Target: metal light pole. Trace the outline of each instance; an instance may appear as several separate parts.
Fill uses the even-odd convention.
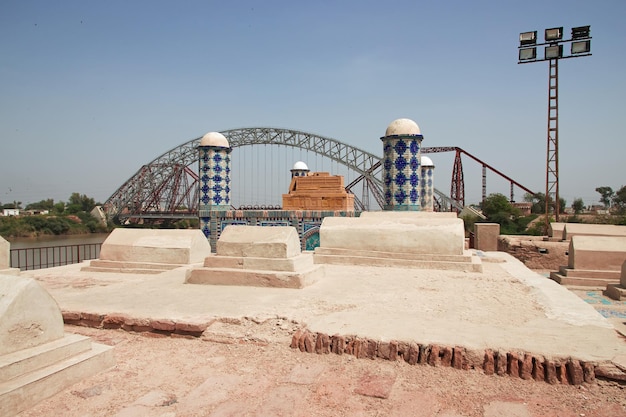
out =
[[[549,61],[547,147],[546,176],[545,211],[545,232],[549,229],[550,196],[554,194],[555,208],[555,221],[559,221],[560,206],[559,195],[558,130],[558,60],[568,58],[572,58],[591,55],[590,50],[590,26],[572,27],[570,40],[563,40],[563,27],[545,29],[544,43],[537,44],[537,31],[525,32],[520,34],[520,38],[518,64],[534,62]],[[571,45],[570,55],[563,56],[563,46],[566,42]],[[537,46],[545,46],[543,58],[537,58]]]

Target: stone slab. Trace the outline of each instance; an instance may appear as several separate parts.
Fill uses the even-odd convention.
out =
[[[55,300],[32,278],[9,275],[1,275],[0,280],[0,356],[53,341],[62,338],[64,334],[63,321],[61,312]]]
[[[367,215],[356,218],[330,217],[324,218],[320,230],[320,247],[345,249],[379,251],[384,252],[462,255],[465,243],[463,220],[456,218],[439,218],[421,217],[408,212],[401,215],[392,215],[388,217],[382,215]]]
[[[220,268],[239,269],[293,272],[310,269],[314,266],[313,258],[310,253],[306,253],[288,258],[241,257],[221,256],[218,255],[205,258],[204,267],[211,268]]]
[[[569,277],[581,277],[598,278],[602,278],[610,280],[619,282],[620,278],[620,272],[615,270],[597,270],[575,269],[571,269],[565,266],[561,266],[559,269],[559,273],[564,276]]]
[[[349,254],[349,252],[335,253],[327,248],[323,248],[319,252],[317,247],[313,258],[316,264],[380,267],[409,268],[443,270],[469,272],[477,272],[479,273],[483,271],[481,259],[475,256],[469,257],[469,261],[456,261],[427,259],[418,260],[399,257],[378,257],[375,252],[370,252],[370,256],[365,256],[363,250],[360,255]],[[431,258],[437,257],[434,254]]]
[[[608,278],[596,278],[584,276],[566,276],[556,272],[551,272],[549,278],[562,285],[576,286],[595,287],[601,288],[606,286],[610,284],[616,284],[617,280]]]
[[[574,236],[621,236],[626,237],[626,226],[615,225],[599,224],[569,223],[565,223],[563,231],[563,240],[569,240]]]
[[[7,241],[1,236],[0,237],[0,270],[2,270],[10,268],[10,243]]]
[[[37,403],[60,392],[74,384],[105,369],[114,366],[115,360],[112,347],[99,344],[92,344],[89,350],[57,362],[52,363],[47,366],[5,382],[0,383],[0,415],[5,416],[15,415],[31,407]]]
[[[553,222],[549,224],[548,232],[548,236],[557,240],[562,240],[564,239],[563,235],[564,229],[566,223],[558,222]]]
[[[245,257],[284,258],[288,258],[299,255],[301,251],[298,233],[294,227],[286,226],[275,226],[271,227],[257,226],[229,225],[223,230],[217,243],[217,254],[222,256]]]
[[[573,269],[602,270],[615,270],[619,271],[626,258],[626,236],[590,236],[578,235],[571,238],[569,247],[568,262],[568,268]]]
[[[486,251],[498,251],[498,238],[500,234],[500,225],[496,223],[475,223],[474,226],[474,247],[479,250]]]
[[[318,281],[324,274],[324,270],[319,266],[315,266],[307,271],[292,272],[259,270],[255,270],[208,268],[199,268],[188,271],[184,283],[191,284],[241,286],[300,289],[308,286]]]
[[[210,245],[203,233],[199,230],[140,229],[133,229],[117,228],[112,231],[102,245],[99,259],[111,261],[180,264],[200,263],[211,251]]]

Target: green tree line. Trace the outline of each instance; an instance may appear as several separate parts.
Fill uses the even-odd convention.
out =
[[[110,230],[89,213],[100,203],[96,203],[94,199],[79,193],[72,193],[67,202],[56,202],[52,199],[47,199],[26,205],[23,209],[21,202],[16,201],[6,204],[0,203],[0,207],[29,210],[43,211],[47,210],[49,214],[10,216],[0,216],[0,236],[5,238],[14,237],[31,237],[45,235],[77,234],[106,232]]]

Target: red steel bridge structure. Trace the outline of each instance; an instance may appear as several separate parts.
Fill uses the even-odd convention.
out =
[[[109,218],[117,217],[121,222],[128,221],[198,218],[198,197],[197,146],[202,138],[198,137],[169,150],[142,167],[110,196],[104,204],[104,210]],[[366,210],[379,210],[383,205],[383,198],[381,174],[381,157],[331,138],[295,130],[264,127],[255,127],[229,130],[220,132],[227,138],[232,149],[245,146],[272,145],[295,148],[312,152],[356,172],[356,178],[344,188],[355,195],[355,209],[359,211]],[[513,202],[514,186],[534,196],[534,192],[470,153],[458,147],[422,147],[421,154],[455,152],[455,156],[449,195],[435,189],[436,209],[440,211],[460,211],[465,205],[465,191],[462,156],[467,156],[482,166],[482,198],[486,198],[486,174],[488,169],[510,183],[510,197]],[[280,207],[248,206],[255,209],[277,209]]]

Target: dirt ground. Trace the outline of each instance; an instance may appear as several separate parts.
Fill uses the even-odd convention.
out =
[[[147,416],[172,417],[195,416],[362,416],[521,417],[626,417],[626,387],[613,382],[600,381],[579,386],[553,385],[503,376],[487,376],[479,371],[461,371],[450,368],[357,358],[351,356],[307,354],[288,347],[297,324],[279,319],[272,319],[261,324],[250,321],[216,322],[199,338],[174,338],[167,336],[69,326],[66,331],[91,336],[95,342],[113,346],[117,363],[114,367],[78,383],[23,413],[22,417],[45,416]]]

